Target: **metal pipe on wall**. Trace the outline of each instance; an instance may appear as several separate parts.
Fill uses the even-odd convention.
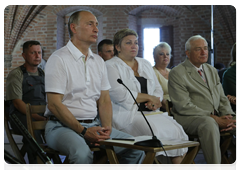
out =
[[[211,5],[211,52],[210,50],[211,54],[211,64],[214,68],[214,39],[213,35],[214,31],[213,28],[214,30],[213,25],[213,20],[214,22],[213,13],[213,5]]]

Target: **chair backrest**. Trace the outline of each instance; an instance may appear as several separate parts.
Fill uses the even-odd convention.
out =
[[[46,109],[46,105],[32,105],[28,103],[27,105],[26,103],[26,111],[27,125],[29,133],[33,136],[34,139],[36,139],[34,132],[34,130],[45,130],[45,125],[46,127],[47,120],[43,121],[33,121],[32,118],[32,114],[42,114],[44,113]],[[59,157],[60,153],[59,152],[52,149],[48,147],[48,146],[45,142],[44,144],[40,144],[40,146],[46,153],[46,155],[52,159],[54,163],[58,163],[61,164],[62,162],[60,158]],[[38,160],[38,163],[42,163],[42,161],[40,160]],[[44,140],[44,136],[42,136],[43,138]],[[65,154],[60,154],[63,155]]]
[[[45,128],[45,126],[47,122],[47,120],[45,121],[32,121],[32,114],[40,114],[45,112],[46,106],[47,105],[32,105],[28,103],[27,105],[26,103],[26,111],[27,125],[29,133],[33,136],[34,139],[36,139],[34,134],[34,130],[44,130]]]
[[[173,105],[171,101],[167,100],[166,101],[166,111],[168,112],[168,116],[172,116],[171,111],[171,109]]]
[[[12,135],[20,135],[22,134],[18,134],[11,129],[9,125],[9,121],[8,102],[6,101],[4,101],[4,125],[7,136],[11,147],[16,158],[22,162],[22,163],[26,163],[24,159],[24,157],[17,145]]]

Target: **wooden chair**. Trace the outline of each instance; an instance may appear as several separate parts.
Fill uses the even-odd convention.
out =
[[[28,129],[31,135],[35,138],[34,131],[35,130],[45,130],[45,126],[47,122],[47,120],[45,121],[32,121],[31,114],[42,113],[44,113],[46,108],[46,105],[32,105],[28,104],[26,105],[27,109],[27,121]],[[95,164],[106,163],[107,161],[106,151],[98,147],[90,147],[91,149],[94,153],[98,151],[99,152],[95,154],[94,155],[93,163]],[[59,155],[65,155],[47,146],[46,142],[45,144],[40,145],[50,158],[52,158],[54,163],[62,163],[59,157]],[[64,163],[68,163],[68,159],[66,156]],[[100,155],[99,153],[100,151],[101,153]]]
[[[22,163],[26,164],[25,159],[24,161],[24,156],[26,153],[26,147],[24,144],[20,149],[17,145],[13,137],[13,135],[15,135],[22,136],[22,135],[15,132],[11,128],[9,124],[9,114],[8,110],[9,106],[7,101],[4,101],[4,125],[7,136],[11,147],[16,158]]]
[[[221,163],[224,164],[228,164],[233,163],[236,159],[236,147],[235,150],[233,144],[232,146],[232,141],[233,135],[230,133],[226,132],[222,132],[221,131],[220,136],[223,140],[223,141],[220,146],[221,152]],[[167,100],[166,105],[166,109],[168,113],[169,116],[174,116],[171,113],[171,108],[173,107],[173,103],[171,101]],[[199,139],[197,135],[187,135],[189,136],[189,140],[194,140],[199,141]],[[228,149],[231,149],[232,155],[231,161],[228,157],[227,159],[226,153]],[[199,151],[200,149],[202,147],[199,147]]]

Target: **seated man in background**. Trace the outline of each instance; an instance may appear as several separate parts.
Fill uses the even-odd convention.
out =
[[[231,106],[234,112],[236,112],[236,43],[235,43],[232,48],[231,52],[232,62],[230,64],[230,68],[229,68],[224,72],[223,77],[223,83],[222,81],[223,89],[225,94],[228,98],[231,104]]]
[[[102,57],[104,61],[111,59],[114,55],[114,50],[113,43],[112,41],[108,39],[105,39],[101,41],[98,45],[98,54]]]
[[[50,119],[46,125],[45,131],[45,135],[48,146],[63,153],[68,156],[70,163],[79,164],[89,164],[93,162],[93,155],[88,144],[99,145],[100,141],[115,137],[120,138],[127,138],[132,136],[112,128],[112,107],[109,92],[110,87],[105,64],[101,57],[93,53],[89,47],[96,42],[98,37],[98,22],[95,16],[89,11],[77,11],[70,16],[68,24],[70,39],[67,45],[58,50],[51,55],[46,65],[46,91],[48,103],[45,114]],[[115,152],[120,155],[119,162],[125,164],[132,164],[141,163],[145,153],[139,150],[128,149],[120,147],[114,147]],[[100,122],[94,118],[99,114]]]
[[[10,102],[10,111],[9,109],[10,114],[14,112],[16,115],[27,129],[26,112],[26,104],[29,103],[33,105],[45,105],[46,103],[45,93],[44,80],[44,73],[42,69],[38,68],[38,66],[41,62],[42,57],[42,53],[41,44],[37,41],[28,41],[23,44],[23,51],[22,55],[25,61],[23,65],[16,68],[12,70],[9,74],[7,78],[6,87],[6,100]],[[27,146],[28,152],[27,150],[28,155],[29,163],[36,163],[36,157],[32,154],[31,150]],[[39,120],[46,120],[46,118],[38,114],[34,114],[32,119]],[[39,131],[35,133],[38,143],[43,143]],[[11,126],[15,132],[21,133],[14,123],[10,120]],[[23,137],[23,142],[25,145],[26,141]]]
[[[205,39],[198,35],[189,38],[186,43],[185,48],[187,57],[185,61],[174,68],[173,68],[169,74],[168,88],[170,97],[173,104],[172,113],[177,122],[181,124],[187,134],[194,135],[198,135],[206,162],[210,164],[221,164],[220,138],[220,131],[229,131],[236,135],[235,114],[232,110],[229,102],[227,98],[224,94],[222,86],[220,82],[217,70],[210,65],[206,63],[208,59],[208,45]]]

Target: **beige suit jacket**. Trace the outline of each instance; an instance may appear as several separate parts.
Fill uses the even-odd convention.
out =
[[[208,84],[204,82],[198,73],[195,68],[187,58],[184,62],[172,69],[169,75],[168,88],[169,93],[171,101],[172,101],[173,105],[172,113],[177,120],[185,117],[186,116],[208,116],[216,110],[220,116],[230,114],[235,115],[230,106],[230,104],[227,98],[224,94],[222,86],[216,69],[207,63],[203,64],[203,68]]]

